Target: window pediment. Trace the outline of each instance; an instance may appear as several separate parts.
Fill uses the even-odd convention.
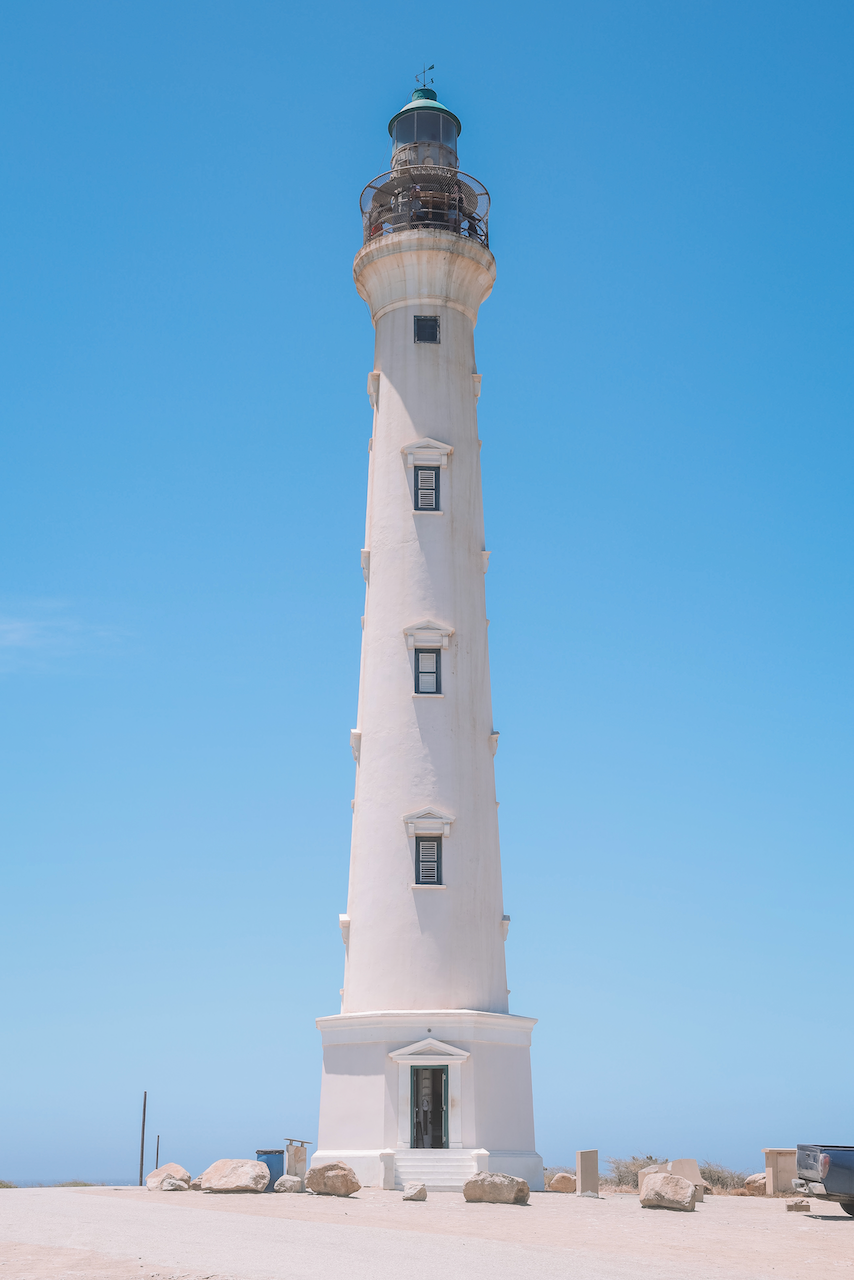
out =
[[[408,467],[421,466],[437,466],[443,468],[447,467],[448,457],[454,452],[453,447],[434,439],[425,437],[410,443],[402,447],[401,453],[406,456]]]
[[[430,1037],[390,1053],[389,1057],[398,1064],[421,1066],[448,1065],[455,1063],[462,1063],[470,1057],[469,1052]]]
[[[449,837],[451,825],[455,820],[453,816],[429,807],[403,816],[407,829],[407,833],[410,837],[426,835],[436,835]]]
[[[433,647],[447,650],[449,646],[449,639],[454,633],[454,628],[430,620],[426,620],[403,629],[407,640],[407,648],[411,650],[417,647]]]

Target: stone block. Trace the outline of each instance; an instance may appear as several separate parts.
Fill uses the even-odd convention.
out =
[[[598,1198],[599,1188],[598,1150],[586,1150],[576,1152],[576,1195]]]
[[[424,1183],[411,1182],[404,1185],[403,1200],[408,1201],[426,1201],[427,1197],[427,1190]]]
[[[263,1192],[269,1183],[270,1172],[266,1164],[257,1160],[245,1159],[222,1159],[213,1163],[201,1176],[201,1191],[211,1193],[256,1193]]]
[[[530,1196],[529,1184],[524,1180],[502,1173],[478,1172],[466,1181],[463,1188],[464,1197],[467,1202],[480,1203],[527,1204]]]
[[[306,1175],[307,1153],[305,1145],[291,1143],[286,1147],[286,1174],[300,1178],[304,1183]]]
[[[649,1174],[645,1177],[640,1200],[641,1206],[645,1208],[658,1208],[682,1211],[693,1211],[696,1203],[696,1186],[688,1179],[668,1173],[657,1172]]]
[[[811,1207],[809,1200],[800,1198],[786,1202],[786,1212],[809,1212]]]
[[[353,1169],[341,1160],[312,1167],[306,1176],[306,1189],[320,1195],[348,1196],[360,1190],[361,1185]]]

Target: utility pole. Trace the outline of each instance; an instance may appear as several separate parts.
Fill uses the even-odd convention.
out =
[[[143,1187],[144,1153],[146,1116],[147,1096],[147,1091],[144,1091],[143,1100],[142,1117],[140,1150],[139,1175],[139,1186]]]
[[[159,1151],[160,1135],[157,1135],[156,1144],[156,1151],[155,1168],[159,1168]]]

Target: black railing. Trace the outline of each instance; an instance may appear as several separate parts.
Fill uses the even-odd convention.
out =
[[[382,236],[422,227],[449,231],[488,246],[488,218],[490,202],[488,192],[477,180],[456,170],[424,166],[399,168],[379,176],[365,188],[361,198],[365,245]]]

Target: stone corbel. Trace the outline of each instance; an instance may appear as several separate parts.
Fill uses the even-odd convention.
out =
[[[483,573],[486,574],[488,570],[491,552],[485,550],[481,552],[482,557],[482,561]]]
[[[498,742],[500,735],[500,731],[493,731],[489,736],[492,755],[495,756],[497,752]]]
[[[377,411],[380,385],[380,373],[377,371],[373,371],[368,374],[367,385],[367,393],[372,408]]]
[[[358,764],[360,763],[361,741],[361,731],[354,729],[350,733],[350,744],[354,760]]]
[[[361,549],[361,566],[364,579],[367,584],[369,582],[370,566],[370,551],[366,549]]]
[[[436,466],[447,469],[448,457],[454,453],[453,447],[431,438],[422,438],[406,445],[401,448],[401,453],[406,456],[408,467],[421,466]]]
[[[417,647],[440,647],[444,650],[449,649],[449,640],[456,629],[428,620],[403,629],[407,640],[407,648],[411,650]]]
[[[437,835],[450,838],[451,825],[455,820],[453,816],[431,808],[426,808],[419,811],[402,816],[409,837],[428,835]]]
[[[473,374],[472,377],[474,388],[475,401],[478,402],[481,392],[482,375],[478,374]]]
[[[501,922],[501,931],[502,941],[506,942],[508,936],[510,924],[510,915],[503,915]]]
[[[347,947],[349,943],[349,938],[351,921],[349,916],[345,914],[339,914],[339,925],[344,945]]]

